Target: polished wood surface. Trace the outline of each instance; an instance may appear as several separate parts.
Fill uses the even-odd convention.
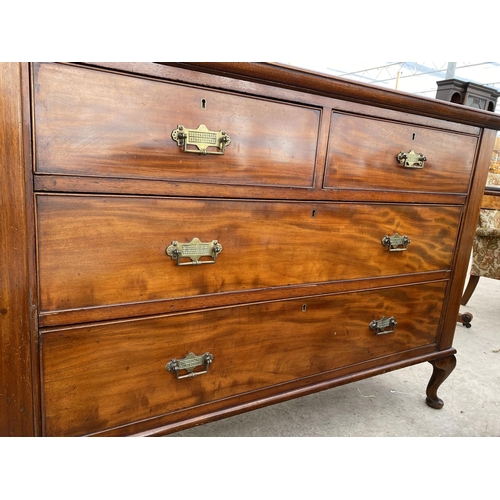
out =
[[[30,236],[28,223],[31,219],[26,201],[31,189],[26,183],[25,159],[23,145],[24,141],[21,78],[21,65],[16,63],[0,64],[0,436],[29,436],[35,434],[35,405],[32,372],[31,344],[32,320],[30,296],[29,257]]]
[[[37,200],[38,226],[38,248],[41,312],[231,292],[413,273],[419,273],[449,269],[462,207],[453,206],[377,204],[290,203],[244,201],[91,196],[39,196]],[[173,240],[188,244],[195,237],[204,242],[217,240],[224,246],[215,264],[179,266],[164,252]],[[380,241],[387,235],[392,236],[398,232],[411,238],[407,251],[391,252]]]
[[[200,71],[229,78],[237,78],[246,81],[263,83],[285,89],[291,89],[305,92],[310,95],[319,95],[369,105],[376,106],[385,110],[395,110],[405,113],[412,112],[419,115],[486,128],[498,129],[499,116],[492,113],[394,90],[341,78],[335,78],[330,75],[320,74],[305,69],[272,63],[218,62],[193,62],[191,63],[164,63],[196,71]],[[118,67],[112,64],[105,64],[110,67]],[[99,62],[93,65],[100,66]]]
[[[173,313],[188,311],[194,311],[211,307],[227,307],[259,301],[266,301],[283,300],[314,295],[326,295],[336,293],[342,293],[366,289],[376,289],[386,287],[413,284],[419,280],[415,277],[426,281],[443,280],[450,280],[451,270],[424,273],[418,275],[409,274],[358,280],[346,280],[323,283],[314,283],[295,286],[278,287],[202,295],[188,297],[168,298],[159,300],[112,305],[103,305],[86,308],[69,309],[58,311],[39,312],[38,324],[42,328],[93,322],[107,320],[131,318],[162,314],[166,312]]]
[[[433,372],[426,391],[427,392],[426,403],[430,406],[436,409],[440,409],[444,406],[444,402],[437,396],[437,391],[440,386],[452,372],[456,365],[456,357],[453,355],[431,361],[431,365],[433,366]]]
[[[190,86],[173,85],[162,82],[55,64],[35,65],[35,127],[37,146],[36,172],[138,178],[150,178],[198,182],[312,187],[315,166],[320,110],[286,103],[278,103],[260,98],[239,96]],[[223,155],[205,155],[183,152],[170,135],[179,125],[196,130],[201,123],[212,131],[224,130],[232,138]]]
[[[468,190],[471,172],[477,145],[477,137],[391,122],[333,113],[325,180],[325,187],[357,189],[367,189],[459,193],[464,193]],[[407,153],[411,150],[426,157],[423,168],[413,169],[404,167],[395,159],[400,152]]]
[[[346,294],[258,304],[141,320],[59,330],[45,333],[42,340],[42,357],[45,421],[45,432],[49,435],[71,435],[87,433],[249,392],[276,385],[276,392],[280,391],[278,384],[400,352],[412,355],[410,350],[435,343],[446,286],[446,281]],[[174,358],[181,359],[190,352],[199,355],[209,351],[215,357],[208,373],[178,381],[173,374],[165,370],[165,365]],[[377,335],[368,325],[384,316],[397,318],[397,325],[392,333]]]
[[[466,206],[461,228],[459,232],[459,237],[453,272],[451,277],[449,302],[445,311],[441,337],[439,345],[441,349],[451,348],[456,325],[457,317],[459,313],[461,296],[463,292],[472,249],[472,245],[475,234],[481,201],[491,159],[491,155],[496,137],[496,130],[484,130],[481,137],[480,149],[476,162],[476,167]]]
[[[480,276],[474,275],[470,275],[469,278],[467,285],[460,302],[461,305],[467,305],[467,304],[471,297],[479,281]]]
[[[488,190],[487,186],[486,192],[482,199],[481,208],[485,208],[497,210],[500,210],[500,188]]]
[[[273,64],[253,63],[37,63],[1,66],[0,138],[8,147],[0,150],[2,181],[1,363],[0,430],[5,435],[158,435],[422,362],[431,362],[435,370],[427,390],[428,404],[434,408],[442,406],[436,391],[454,367],[453,339],[477,218],[500,117],[495,114]],[[215,131],[224,129],[232,139],[223,156],[185,153],[170,137],[179,124],[193,129],[202,124]],[[215,264],[179,267],[164,252],[173,240],[186,242],[219,240],[224,247]],[[209,373],[180,381],[164,369],[168,360],[184,358],[190,352],[215,354]],[[412,149],[428,158],[422,170],[405,169],[395,161],[396,154]],[[409,251],[389,253],[380,240],[395,233],[410,237]],[[394,315],[397,321],[395,332],[376,336],[369,322]]]

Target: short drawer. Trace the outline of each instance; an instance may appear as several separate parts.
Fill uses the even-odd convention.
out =
[[[278,287],[425,272],[449,269],[461,213],[460,206],[444,206],[336,203],[278,202],[79,195],[37,195],[39,284],[39,298],[42,312],[140,302]],[[222,251],[195,259],[192,255],[215,240],[222,246]],[[406,236],[410,241],[405,248],[395,244]],[[184,256],[177,259],[173,251],[181,248]],[[381,244],[384,239],[393,239],[392,247]]]
[[[264,303],[146,319],[64,329],[45,333],[41,338],[41,353],[44,427],[45,435],[77,435],[90,433],[274,386],[277,394],[286,390],[278,385],[344,367],[435,343],[446,286],[446,282],[433,282],[424,284],[278,302]],[[394,318],[396,324],[383,327],[381,320]],[[209,365],[202,356],[206,353],[214,358]],[[181,378],[186,375],[205,371],[209,372]]]
[[[36,172],[88,176],[105,176],[210,183],[312,187],[314,174],[320,114],[319,110],[302,106],[161,81],[59,64],[35,64],[34,69],[34,107],[36,146]],[[185,149],[173,140],[172,133],[180,127],[189,137]],[[230,140],[222,155],[220,147],[221,130]]]
[[[467,193],[477,145],[477,137],[417,126],[362,117],[333,113],[332,117],[324,186],[328,188],[379,190],[395,190],[419,192]],[[401,164],[396,157],[401,153],[407,154],[413,151],[426,157],[422,168],[408,168]]]

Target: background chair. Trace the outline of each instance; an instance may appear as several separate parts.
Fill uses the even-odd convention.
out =
[[[472,259],[472,263],[469,281],[461,301],[461,305],[466,305],[473,293],[481,276],[496,279],[500,279],[500,174],[489,173],[487,184],[473,244]]]

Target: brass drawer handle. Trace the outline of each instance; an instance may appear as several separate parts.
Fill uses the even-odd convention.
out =
[[[422,168],[424,167],[424,163],[427,159],[422,153],[416,153],[412,148],[408,153],[400,152],[396,157],[399,163],[406,168],[410,168],[415,169]]]
[[[395,327],[397,324],[396,320],[392,315],[389,319],[384,316],[379,320],[373,320],[369,325],[370,329],[375,332],[376,335],[382,335],[392,333],[395,331]]]
[[[172,244],[166,248],[166,254],[176,261],[178,266],[189,265],[215,264],[217,256],[222,250],[222,245],[216,240],[206,243],[201,242],[198,238],[194,238],[190,243],[180,243],[177,241],[172,241]],[[198,260],[202,257],[210,257],[214,260]],[[188,258],[192,261],[185,262],[181,262],[181,258]]]
[[[171,135],[173,140],[179,145],[183,147],[183,151],[189,153],[210,154],[223,155],[226,147],[231,143],[231,140],[225,131],[214,132],[209,130],[204,124],[200,124],[197,129],[190,129],[186,128],[182,125],[178,125],[177,129],[173,130]],[[219,151],[209,150],[210,147],[218,148]],[[194,146],[196,149],[188,148],[188,146]]]
[[[396,232],[392,237],[387,235],[381,240],[383,246],[386,246],[390,252],[402,251],[406,251],[411,240],[406,236],[401,236]]]
[[[185,358],[178,360],[174,358],[166,364],[165,369],[170,372],[175,374],[177,379],[181,379],[193,377],[207,373],[211,364],[215,358],[211,353],[207,352],[203,355],[197,356],[194,353],[190,352]],[[206,370],[194,372],[195,368],[204,365]],[[186,370],[188,373],[184,375],[179,375],[179,370]]]

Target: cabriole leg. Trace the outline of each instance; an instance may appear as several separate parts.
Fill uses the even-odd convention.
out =
[[[444,381],[452,372],[456,365],[456,357],[452,355],[447,357],[431,361],[430,362],[433,367],[433,372],[428,385],[426,393],[427,393],[426,403],[431,407],[437,409],[441,409],[445,403],[437,396],[437,390]]]

